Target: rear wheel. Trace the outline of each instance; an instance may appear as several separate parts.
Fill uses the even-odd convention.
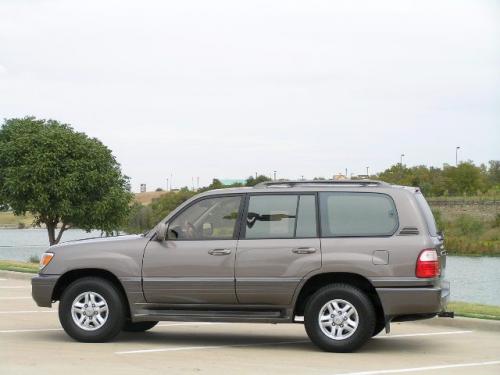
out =
[[[135,322],[131,322],[130,321],[126,322],[124,327],[123,330],[127,332],[143,332],[148,330],[152,328],[158,324],[158,321]]]
[[[59,317],[61,324],[68,335],[76,340],[84,342],[103,342],[108,341],[115,337],[123,328],[125,321],[125,313],[126,309],[125,302],[120,292],[113,283],[107,280],[95,277],[87,277],[77,280],[70,284],[64,291],[61,297],[59,305]]]
[[[361,290],[352,286],[344,284],[332,284],[317,291],[309,300],[306,306],[304,320],[306,331],[312,342],[323,350],[333,352],[352,352],[361,347],[372,335],[375,329],[376,316],[374,308],[368,296]]]

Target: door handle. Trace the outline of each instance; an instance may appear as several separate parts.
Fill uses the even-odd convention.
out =
[[[298,254],[311,254],[316,252],[317,250],[316,248],[310,247],[298,247],[292,249],[292,252]]]
[[[231,253],[231,249],[227,248],[215,248],[217,249],[212,249],[208,251],[208,254],[216,256],[225,255],[227,255]]]

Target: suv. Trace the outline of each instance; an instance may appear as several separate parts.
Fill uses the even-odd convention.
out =
[[[51,247],[42,257],[39,275],[32,279],[32,295],[38,306],[47,307],[59,300],[59,319],[66,332],[77,341],[98,342],[110,340],[122,330],[138,332],[152,328],[159,321],[196,321],[282,323],[302,321],[312,342],[326,351],[343,352],[354,351],[385,328],[389,333],[389,323],[434,317],[445,309],[449,294],[449,284],[443,278],[446,259],[442,236],[437,230],[431,210],[418,188],[395,186],[379,181],[285,181],[264,183],[252,188],[236,188],[204,192],[186,201],[146,234],[73,241]]]

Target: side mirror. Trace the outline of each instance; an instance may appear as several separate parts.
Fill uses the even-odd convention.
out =
[[[157,228],[156,233],[156,240],[160,242],[164,241],[166,238],[167,229],[167,225],[164,223],[160,223]]]

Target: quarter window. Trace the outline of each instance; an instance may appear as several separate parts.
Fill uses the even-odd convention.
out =
[[[398,226],[397,212],[393,200],[385,194],[373,193],[333,192],[320,193],[320,207],[322,234],[326,237],[340,237],[383,236],[392,235],[396,230]]]

